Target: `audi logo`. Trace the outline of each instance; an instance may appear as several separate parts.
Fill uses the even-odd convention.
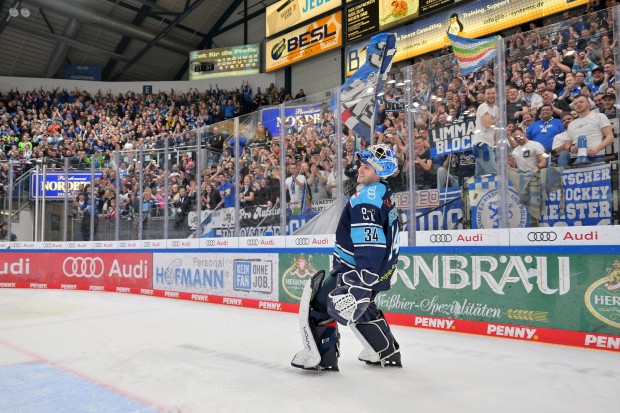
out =
[[[527,235],[527,239],[530,241],[551,242],[557,240],[557,235],[555,232],[551,231],[542,231],[540,232],[529,232]]]
[[[215,240],[211,240],[213,239],[209,240],[205,240],[205,246],[215,246]]]
[[[310,239],[306,238],[299,238],[295,239],[295,245],[301,246],[305,246],[310,245]]]
[[[248,240],[247,241],[247,246],[258,246],[259,244],[259,240],[257,239],[250,239]]]
[[[104,263],[102,259],[98,257],[67,257],[63,263],[63,271],[66,277],[71,277],[100,278],[104,272]]]
[[[453,237],[449,234],[431,234],[430,237],[430,242],[433,243],[442,243],[451,242]]]

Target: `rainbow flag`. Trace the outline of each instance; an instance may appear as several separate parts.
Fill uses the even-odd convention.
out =
[[[481,39],[471,39],[447,33],[452,46],[453,51],[459,65],[461,73],[466,75],[474,72],[494,59],[496,54],[497,37]]]

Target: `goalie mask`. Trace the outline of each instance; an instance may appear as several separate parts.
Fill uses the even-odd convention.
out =
[[[398,163],[393,151],[390,147],[384,144],[382,144],[369,146],[366,150],[357,152],[356,157],[358,160],[372,167],[380,178],[386,178],[394,174],[398,169]]]

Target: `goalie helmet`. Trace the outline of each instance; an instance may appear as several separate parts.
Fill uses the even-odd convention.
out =
[[[398,169],[398,163],[393,151],[390,147],[384,144],[383,144],[369,146],[366,150],[357,152],[356,156],[359,161],[363,162],[372,167],[380,178],[386,178],[395,173]]]

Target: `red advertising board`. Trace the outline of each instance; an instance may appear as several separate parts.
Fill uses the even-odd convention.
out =
[[[48,254],[21,252],[17,253],[13,252],[0,253],[0,283],[31,282],[41,282],[47,279],[49,268],[47,261],[42,257]]]
[[[144,253],[120,254],[116,253],[51,252],[53,253],[4,253],[0,255],[0,283],[17,283],[24,282],[33,283],[108,286],[147,288],[152,288],[152,253]]]

